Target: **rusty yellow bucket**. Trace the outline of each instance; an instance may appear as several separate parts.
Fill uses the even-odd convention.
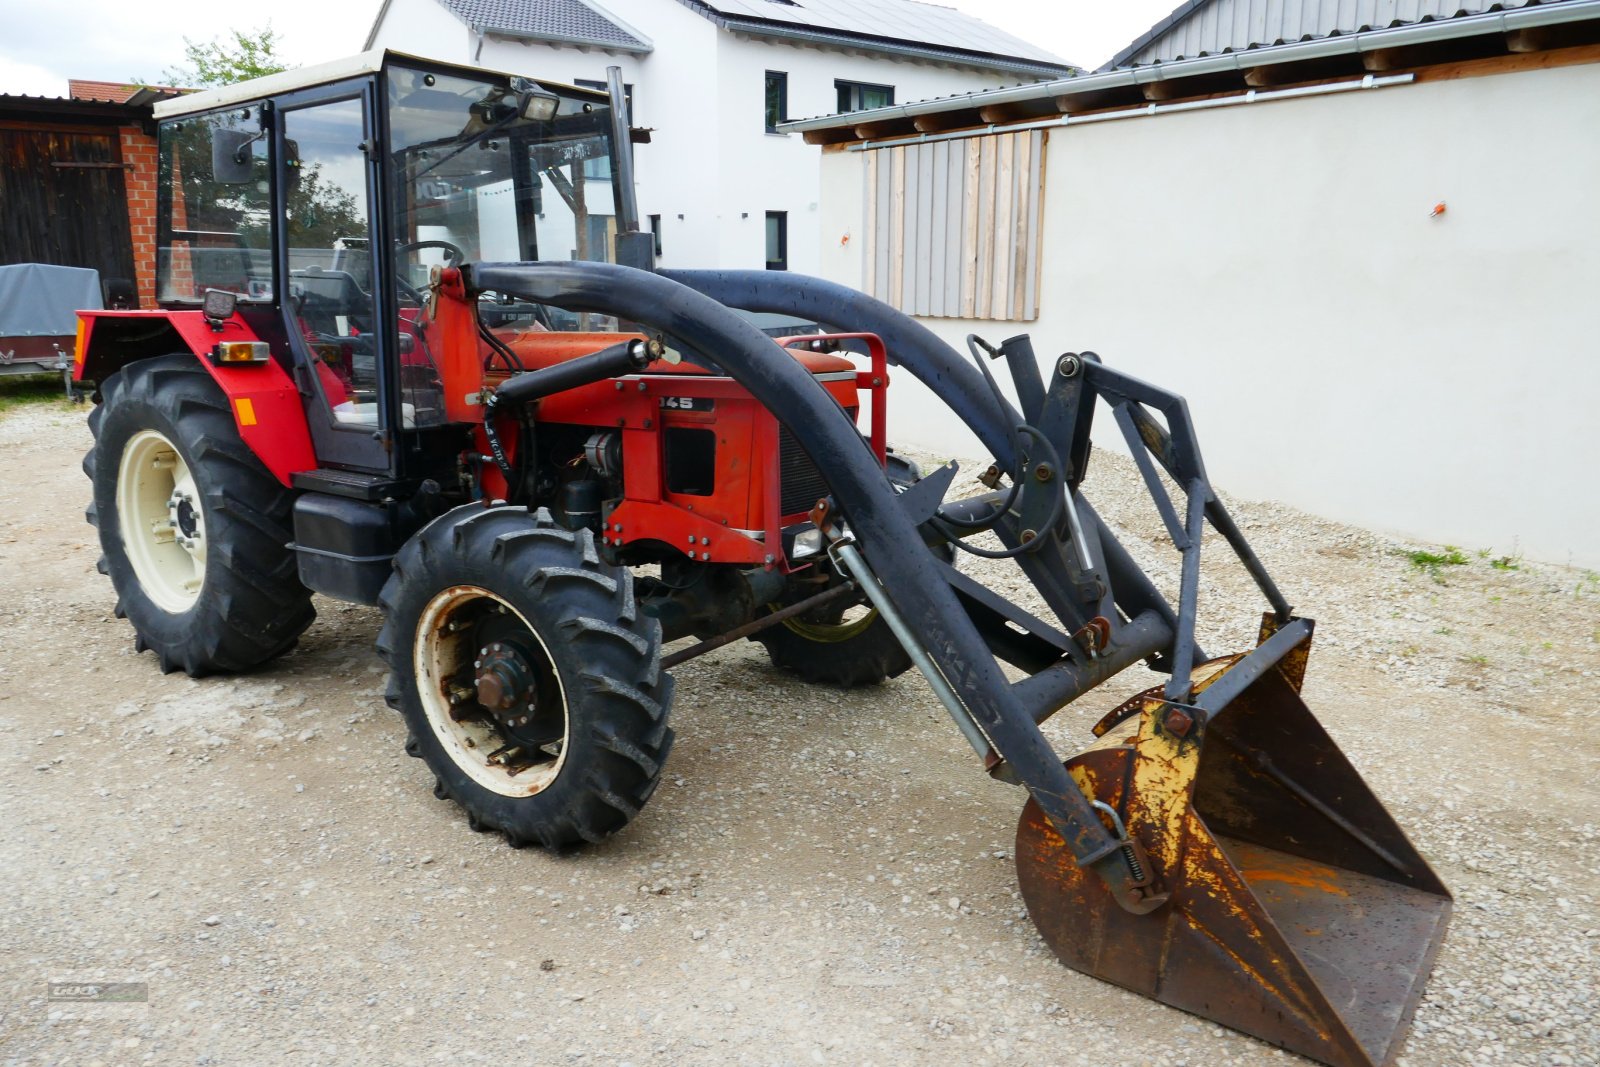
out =
[[[1336,1067],[1372,1067],[1393,1062],[1442,941],[1452,902],[1449,893],[1303,703],[1298,691],[1307,649],[1302,649],[1241,689],[1211,716],[1197,715],[1152,690],[1134,698],[1096,727],[1101,740],[1066,763],[1076,782],[1104,813],[1109,829],[1140,844],[1154,893],[1166,894],[1166,904],[1140,916],[1121,909],[1094,874],[1081,870],[1034,801],[1025,806],[1018,829],[1016,855],[1022,894],[1043,937],[1064,964]],[[1211,661],[1195,671],[1195,695],[1222,680],[1242,657]]]

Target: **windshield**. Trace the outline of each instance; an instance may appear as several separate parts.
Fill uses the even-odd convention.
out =
[[[610,260],[616,228],[616,197],[612,176],[609,108],[602,102],[563,89],[552,90],[558,99],[554,117],[546,122],[523,117],[518,95],[500,81],[393,67],[389,79],[390,134],[393,147],[393,211],[402,306],[428,284],[430,267],[467,261]],[[549,308],[540,317],[563,315]],[[585,328],[605,328],[592,321]]]

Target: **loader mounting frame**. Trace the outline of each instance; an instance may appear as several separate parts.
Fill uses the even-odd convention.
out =
[[[836,568],[877,608],[992,775],[1024,786],[1031,796],[1018,831],[1018,872],[1034,922],[1064,963],[1341,1067],[1369,1067],[1392,1060],[1437,951],[1450,910],[1450,895],[1299,700],[1313,623],[1297,617],[1211,486],[1184,398],[1107,367],[1092,353],[1062,355],[1044,375],[1026,336],[993,347],[973,336],[971,362],[907,316],[863,294],[820,279],[765,271],[650,271],[596,263],[488,264],[462,268],[467,291],[500,293],[638,323],[715,362],[786,428],[826,479],[831,493],[811,513]],[[987,494],[945,503],[954,463],[898,494],[850,418],[796,362],[734,310],[800,316],[880,337],[891,357],[946,402],[995,456]],[[1165,599],[1081,493],[1094,414],[1101,400],[1109,407],[1182,563],[1178,603]],[[1267,601],[1259,642],[1250,652],[1210,662],[1196,640],[1202,543],[1207,524],[1229,545]],[[1139,660],[1169,676],[1165,684],[1127,702],[1097,727],[1100,743],[1064,762],[1039,727],[1054,712]],[[1005,550],[964,549],[1014,558],[1062,626],[1058,629],[955,570],[935,548],[983,530],[997,534]],[[1390,947],[1362,937],[1366,910],[1406,929]],[[984,356],[1008,362],[1022,412],[998,388]],[[1399,985],[1364,984],[1345,973],[1374,959]],[[1009,682],[997,660],[1022,668],[1028,676]],[[1168,493],[1160,470],[1180,489],[1181,509]]]

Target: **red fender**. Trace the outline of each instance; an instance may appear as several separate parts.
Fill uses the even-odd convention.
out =
[[[292,380],[275,359],[262,364],[217,366],[208,355],[218,342],[260,340],[237,314],[216,330],[200,311],[162,311],[81,311],[74,375],[75,380],[100,380],[134,359],[171,353],[181,345],[192,352],[226,395],[242,440],[278,480],[287,487],[294,472],[316,469],[317,463],[301,397]],[[170,336],[153,329],[158,322],[169,327]],[[161,338],[152,345],[152,333]]]

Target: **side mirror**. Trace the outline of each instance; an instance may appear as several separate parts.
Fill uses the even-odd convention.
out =
[[[252,180],[252,155],[249,146],[261,136],[257,133],[226,128],[214,128],[211,135],[212,161],[212,181],[221,184],[243,184]]]

